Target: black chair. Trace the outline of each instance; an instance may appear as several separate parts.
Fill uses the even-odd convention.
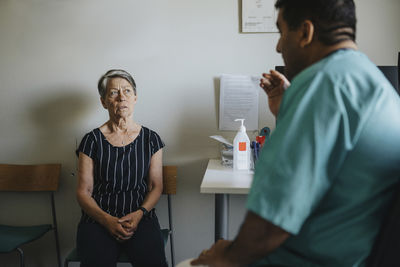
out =
[[[398,65],[396,66],[378,66],[378,67],[390,82],[400,95],[400,51],[398,54]]]
[[[58,266],[61,267],[61,261],[55,209],[54,196],[54,192],[58,190],[58,186],[61,164],[24,165],[20,165],[0,164],[0,191],[19,192],[49,192],[51,199],[51,210],[53,218],[52,223],[39,225],[16,226],[12,225],[4,225],[0,224],[0,253],[9,253],[15,251],[19,252],[20,256],[20,266],[23,267],[25,262],[23,250],[21,248],[22,245],[38,239],[50,230],[54,230],[55,237]]]
[[[400,184],[399,184],[394,197],[392,204],[389,209],[376,240],[373,247],[371,252],[367,260],[367,267],[391,267],[400,266],[400,256],[399,258],[400,250]]]
[[[390,82],[397,91],[398,93],[399,91],[399,75],[398,77],[399,70],[398,66],[377,66],[385,76]]]
[[[163,166],[163,194],[167,195],[168,207],[168,218],[169,228],[161,230],[163,236],[164,242],[165,247],[169,239],[170,243],[171,255],[171,260],[172,266],[175,266],[174,253],[173,233],[172,218],[171,195],[176,194],[177,166]],[[76,248],[75,247],[67,256],[64,262],[64,267],[68,267],[70,262],[79,262],[81,261],[77,253]],[[123,252],[119,255],[118,263],[130,263],[128,256]]]
[[[283,74],[285,74],[285,67],[283,66],[275,66],[275,70]]]

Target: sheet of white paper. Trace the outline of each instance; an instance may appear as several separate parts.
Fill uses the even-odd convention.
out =
[[[259,82],[259,78],[255,76],[241,75],[236,75],[222,74],[220,82],[220,99],[219,122],[219,130],[238,130],[240,126],[240,122],[236,122],[233,120],[244,118],[245,120],[244,124],[245,124],[247,130],[258,130],[258,102]]]
[[[219,135],[213,135],[215,136],[211,136],[209,137],[224,144],[229,146],[233,147],[233,144],[223,137]]]
[[[276,26],[277,12],[274,6],[275,0],[242,0],[242,32],[279,32]]]

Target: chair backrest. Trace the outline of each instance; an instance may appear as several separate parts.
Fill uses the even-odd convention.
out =
[[[28,165],[0,164],[0,191],[21,192],[45,192],[50,194],[52,218],[52,224],[49,229],[54,230],[55,237],[58,266],[61,267],[61,258],[58,234],[54,196],[54,192],[58,190],[58,186],[61,167],[61,164],[50,164]],[[23,265],[24,258],[22,250],[18,248],[21,254],[21,261]],[[22,240],[26,243],[22,237],[24,235],[19,235],[16,239],[20,241]],[[41,236],[41,235],[31,239],[25,240],[29,242]],[[25,238],[29,237],[25,229]],[[42,227],[47,225],[39,225],[38,227]]]
[[[0,164],[0,191],[57,191],[61,167],[61,164],[50,164],[28,165]]]
[[[177,166],[163,166],[163,194],[170,195],[176,194],[176,188],[177,170]]]
[[[367,267],[381,267],[400,266],[400,258],[399,254],[400,250],[400,184],[399,184],[390,208],[382,225],[380,231],[369,256],[367,260]]]

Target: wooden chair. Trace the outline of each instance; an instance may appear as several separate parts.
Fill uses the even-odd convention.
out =
[[[171,260],[172,266],[175,266],[175,262],[174,258],[175,256],[174,252],[173,231],[172,214],[171,199],[171,195],[177,194],[176,193],[177,166],[163,166],[163,194],[167,195],[168,207],[168,220],[169,228],[161,230],[164,240],[164,245],[165,247],[169,239],[170,243],[171,255]],[[68,267],[70,262],[79,262],[81,261],[77,253],[76,248],[74,248],[67,256],[64,262],[64,267]],[[121,253],[118,260],[118,263],[130,263],[128,256],[124,253]]]
[[[21,248],[22,245],[33,241],[39,238],[49,231],[54,230],[58,263],[59,267],[61,267],[61,262],[59,242],[57,227],[55,206],[54,199],[54,192],[58,190],[58,186],[61,164],[22,165],[0,164],[0,191],[19,192],[35,192],[39,191],[44,192],[49,192],[51,199],[52,224],[48,224],[25,226],[18,226],[4,225],[0,224],[0,253],[7,253],[15,251],[18,251],[20,255],[20,266],[23,267],[25,262],[23,250]]]

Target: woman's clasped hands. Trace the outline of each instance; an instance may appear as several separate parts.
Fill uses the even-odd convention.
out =
[[[136,230],[141,219],[142,219],[143,215],[142,211],[139,210],[131,213],[125,216],[120,218],[112,216],[108,216],[106,220],[105,221],[105,226],[113,237],[117,240],[121,242],[122,242],[131,238]]]

